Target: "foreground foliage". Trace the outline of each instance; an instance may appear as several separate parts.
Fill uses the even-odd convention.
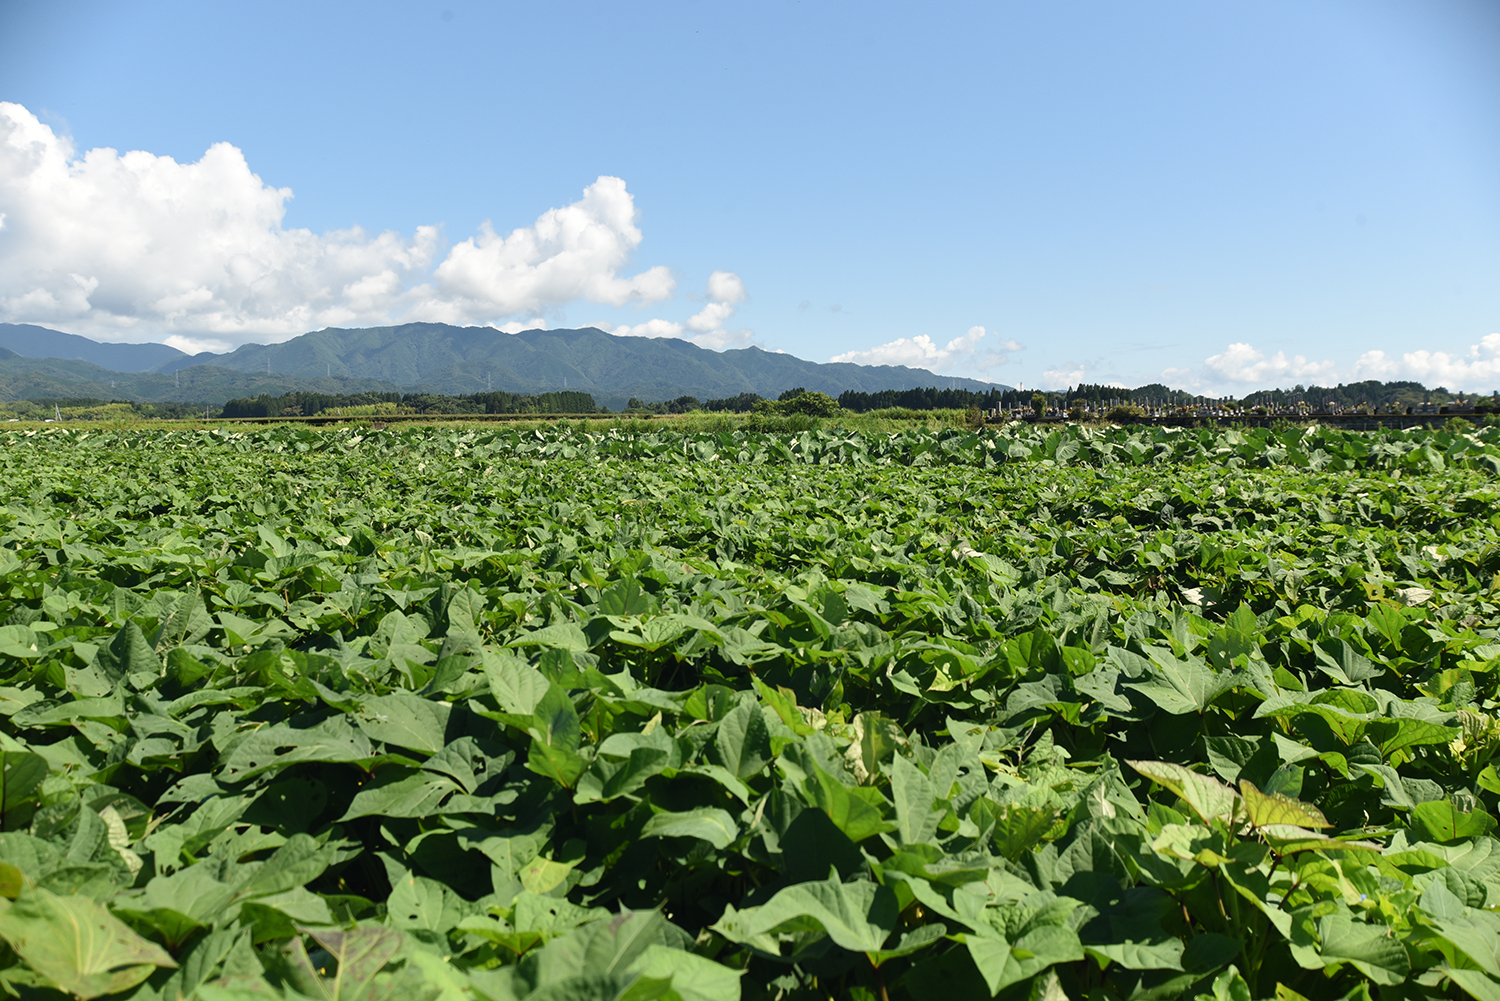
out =
[[[0,434],[8,504],[0,515],[0,979],[19,996],[377,999],[904,997],[1500,998],[1500,841],[1496,841],[1500,434],[1097,430],[779,435],[409,429],[373,433],[278,427],[251,432],[53,431]]]

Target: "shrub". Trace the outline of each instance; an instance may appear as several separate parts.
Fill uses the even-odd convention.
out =
[[[779,401],[782,413],[791,414],[798,414],[815,417],[827,417],[836,416],[842,411],[836,400],[824,393],[814,391],[804,392],[784,401]]]

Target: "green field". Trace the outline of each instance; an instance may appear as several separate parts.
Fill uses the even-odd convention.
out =
[[[1495,838],[1500,742],[1500,428],[1371,433],[1097,428],[770,433],[636,425],[615,428],[39,429],[0,431],[0,940],[0,988],[21,997],[490,1001],[797,999],[1500,999],[1500,839]]]

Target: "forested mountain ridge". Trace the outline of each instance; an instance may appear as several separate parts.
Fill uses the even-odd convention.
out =
[[[731,397],[748,392],[773,397],[796,386],[833,395],[927,386],[988,391],[994,384],[905,367],[812,362],[794,356],[753,347],[717,352],[680,340],[619,337],[595,328],[526,331],[511,335],[492,328],[420,323],[361,329],[327,328],[271,345],[247,344],[229,353],[186,355],[160,344],[153,346],[175,353],[150,369],[159,377],[181,375],[177,381],[127,376],[39,355],[70,336],[38,327],[53,338],[13,338],[5,346],[29,358],[0,361],[0,395],[13,399],[29,395],[109,396],[101,384],[122,397],[152,400],[193,399],[220,404],[229,398],[290,391],[351,392],[379,389],[459,395],[493,390],[529,394],[570,390],[590,392],[600,404],[619,411],[631,397],[656,401],[689,395],[705,399]],[[101,348],[154,347],[147,345],[105,345]],[[61,385],[81,381],[95,385]]]
[[[0,323],[0,347],[23,357],[84,361],[115,372],[132,373],[153,371],[174,361],[187,358],[186,354],[166,344],[148,343],[106,343],[32,324]]]
[[[227,355],[196,355],[170,363],[163,371],[178,365],[209,364],[244,371],[272,371],[310,379],[331,374],[378,379],[415,390],[463,395],[489,390],[530,393],[570,389],[589,391],[603,404],[617,410],[628,398],[669,399],[683,394],[715,399],[752,391],[769,397],[798,386],[835,395],[849,389],[869,391],[933,384],[983,390],[992,384],[900,366],[865,366],[846,363],[819,363],[754,347],[716,352],[676,338],[651,339],[614,336],[597,328],[532,330],[510,335],[488,327],[458,327],[445,324],[414,323],[391,327],[352,329],[328,328],[273,345],[246,345]]]

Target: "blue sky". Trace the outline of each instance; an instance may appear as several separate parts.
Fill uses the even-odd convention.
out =
[[[0,166],[0,319],[39,323],[108,340],[165,340],[189,348],[281,339],[322,326],[437,319],[508,327],[589,325],[729,347],[752,343],[809,358],[899,362],[1013,385],[1156,381],[1235,396],[1263,386],[1376,377],[1486,391],[1500,386],[1500,3],[1451,0],[1216,3],[754,4],[339,4],[35,3],[0,1]]]

